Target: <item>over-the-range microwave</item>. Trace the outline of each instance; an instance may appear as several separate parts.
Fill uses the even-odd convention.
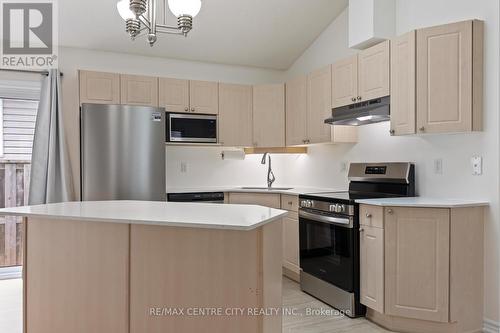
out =
[[[204,143],[217,143],[217,115],[198,114],[170,113],[166,112],[166,142]]]

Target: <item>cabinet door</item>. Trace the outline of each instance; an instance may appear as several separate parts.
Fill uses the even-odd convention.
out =
[[[417,30],[417,128],[420,133],[430,133],[468,131],[472,130],[472,21],[467,21]]]
[[[332,65],[332,107],[338,107],[351,104],[355,102],[358,95],[358,54],[337,62]]]
[[[404,35],[394,38],[391,42],[391,113],[390,117],[391,121],[391,135],[397,135],[414,134],[416,127],[416,59],[416,51],[415,30]]]
[[[307,143],[307,76],[300,76],[292,80],[291,80],[286,83],[286,145],[288,146],[299,145]]]
[[[221,84],[219,86],[219,141],[222,145],[231,146],[243,146],[248,147],[252,145],[252,86],[232,84]]]
[[[229,195],[229,204],[244,204],[259,205],[273,208],[280,209],[281,205],[280,198],[280,194],[264,194],[256,193],[234,192],[230,192]]]
[[[331,107],[332,91],[331,87],[332,83],[331,65],[326,67],[312,72],[308,75],[307,90],[307,123],[310,143],[314,143],[331,142],[331,126],[324,123],[325,119],[331,116]]]
[[[120,104],[120,75],[113,73],[107,73],[87,71],[79,71],[80,93],[80,103],[115,104]]]
[[[360,52],[358,56],[358,93],[361,101],[364,101],[389,95],[390,93],[390,42],[386,41],[381,43]]]
[[[288,273],[287,270],[292,274],[285,274],[289,277],[295,280],[298,280],[300,274],[299,255],[299,226],[298,217],[296,212],[290,212],[283,220],[282,224],[283,228],[283,267],[286,269],[284,273]]]
[[[165,108],[167,112],[189,112],[189,81],[187,80],[168,78],[159,78],[159,106]]]
[[[158,78],[154,77],[130,75],[120,75],[121,95],[121,104],[134,105],[139,105],[157,107],[158,105]]]
[[[192,112],[204,114],[218,114],[218,82],[202,81],[190,81],[189,97],[190,103],[190,111]]]
[[[285,109],[284,84],[272,84],[270,85],[258,85],[253,87],[253,145],[257,147],[281,147],[285,146]]]
[[[370,308],[382,313],[384,312],[384,229],[376,227],[366,226],[360,226],[360,292],[361,298],[360,302]]]
[[[385,313],[391,315],[417,319],[441,322],[448,322],[449,312],[449,290],[450,220],[449,209],[415,208],[398,208],[385,208]]]

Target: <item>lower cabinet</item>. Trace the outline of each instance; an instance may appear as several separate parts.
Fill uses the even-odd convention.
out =
[[[483,264],[483,212],[481,207],[449,208],[380,207],[361,204],[360,233],[360,289],[361,303],[368,307],[367,317],[388,329],[399,331],[426,332],[465,332],[480,331],[482,326]]]

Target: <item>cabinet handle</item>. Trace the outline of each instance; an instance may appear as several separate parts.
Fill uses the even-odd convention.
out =
[[[364,231],[364,228],[360,228],[359,231],[362,232]]]
[[[368,213],[366,213],[366,218],[371,218],[372,216],[372,214]]]
[[[419,131],[423,132],[424,130],[425,132],[425,127],[423,126],[419,128]]]
[[[353,97],[350,99],[354,102],[357,100],[355,99],[357,98]]]
[[[188,112],[189,110],[189,108],[187,107],[185,107],[184,111]]]
[[[191,112],[195,112],[195,108],[191,108]]]
[[[393,210],[392,209],[388,209],[387,212],[389,214],[393,214]]]
[[[258,144],[259,143],[255,142],[254,141],[253,146],[258,146]]]
[[[359,101],[361,101],[362,97],[360,96],[358,96],[357,99]]]
[[[395,130],[393,129],[392,129],[388,132],[390,132],[390,135],[394,135],[395,134]]]
[[[291,206],[293,204],[292,201],[289,201],[288,204],[289,205]]]

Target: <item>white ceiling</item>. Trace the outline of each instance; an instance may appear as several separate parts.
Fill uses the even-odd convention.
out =
[[[194,27],[187,37],[161,34],[156,44],[151,49],[144,37],[132,42],[124,31],[124,22],[117,13],[115,0],[59,0],[59,44],[65,46],[190,60],[278,69],[287,69],[331,22],[347,7],[348,0],[202,0],[202,9],[194,21]],[[169,12],[169,24],[176,22],[174,16]]]

